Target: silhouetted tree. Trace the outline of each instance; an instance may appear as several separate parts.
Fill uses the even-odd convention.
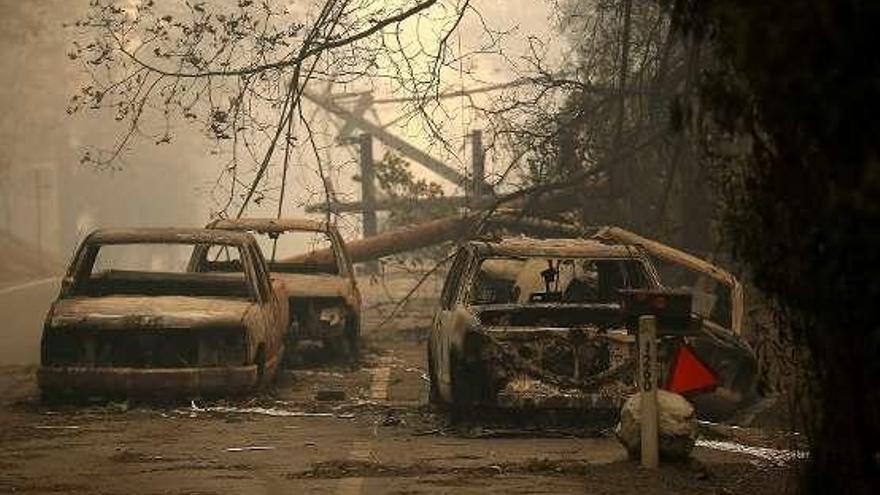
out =
[[[880,322],[876,308],[880,295],[880,105],[880,2],[828,0],[807,2],[719,0],[680,0],[669,3],[682,33],[710,41],[719,63],[702,77],[702,109],[711,114],[717,127],[705,136],[706,152],[717,176],[724,201],[723,224],[738,257],[750,267],[756,284],[778,303],[798,342],[810,352],[814,407],[807,419],[810,447],[810,465],[803,488],[812,493],[877,493],[880,479]]]

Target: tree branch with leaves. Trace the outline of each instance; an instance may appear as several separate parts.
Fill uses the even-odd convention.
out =
[[[160,146],[176,139],[181,122],[197,128],[229,157],[221,172],[230,194],[221,202],[219,216],[242,215],[250,203],[261,203],[270,191],[265,175],[272,166],[288,167],[291,148],[307,142],[314,148],[314,136],[302,140],[310,131],[300,107],[306,86],[316,81],[341,79],[350,83],[380,78],[395,81],[415,98],[427,98],[440,82],[435,67],[443,62],[444,50],[437,51],[427,71],[433,74],[416,85],[408,84],[418,69],[400,69],[409,62],[403,45],[388,42],[410,24],[440,13],[450,18],[444,28],[454,30],[470,4],[468,0],[433,0],[388,2],[375,0],[325,0],[318,3],[240,0],[233,2],[194,0],[182,4],[161,5],[153,0],[130,1],[93,0],[86,14],[71,25],[77,35],[69,55],[88,73],[88,81],[70,101],[69,113],[91,111],[116,120],[122,128],[110,149],[91,147],[83,151],[82,162],[101,168],[121,167],[125,156],[137,142],[148,141]],[[322,178],[326,172],[318,165]]]

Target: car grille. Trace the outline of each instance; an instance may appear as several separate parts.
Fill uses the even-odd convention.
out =
[[[153,329],[149,331],[53,332],[44,342],[44,364],[52,366],[123,367],[146,368],[169,368],[194,366],[198,363],[199,353],[199,336],[191,330],[158,330]]]

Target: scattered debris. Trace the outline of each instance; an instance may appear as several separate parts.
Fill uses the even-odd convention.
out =
[[[720,451],[735,453],[739,453],[755,457],[773,466],[781,467],[800,460],[804,460],[808,458],[808,452],[800,450],[774,449],[770,448],[749,446],[734,442],[727,441],[705,440],[696,440],[696,446]]]
[[[401,464],[384,464],[368,460],[334,460],[314,463],[310,469],[305,471],[289,473],[286,478],[291,479],[317,478],[334,479],[356,477],[391,477],[422,476],[454,474],[460,476],[494,476],[516,474],[543,474],[551,476],[584,476],[591,470],[590,464],[582,461],[539,459],[528,459],[521,462],[510,462],[487,465],[467,466],[444,466],[425,463]]]
[[[413,436],[431,436],[440,434],[441,435],[446,433],[444,429],[435,428],[433,429],[416,431],[411,434]]]
[[[183,413],[221,413],[244,414],[253,414],[277,417],[335,417],[336,415],[330,412],[316,412],[294,411],[276,408],[251,407],[214,406],[200,407],[192,401],[190,409],[181,411]]]
[[[430,382],[430,378],[426,372],[423,369],[419,368],[411,367],[407,367],[403,370],[408,373],[417,373],[423,381]]]
[[[237,452],[258,451],[264,451],[273,450],[276,448],[272,446],[246,446],[242,447],[230,447],[225,449],[226,452]]]
[[[333,401],[333,402],[346,400],[346,394],[344,390],[332,389],[324,389],[316,391],[315,396],[316,401]]]
[[[292,370],[286,370],[286,373],[290,373],[296,377],[302,377],[331,378],[342,379],[346,376],[343,373],[317,370],[307,370],[296,369]]]
[[[380,424],[387,427],[392,426],[397,426],[405,422],[403,419],[393,411],[386,411],[385,415]]]
[[[595,435],[587,435],[575,428],[568,429],[558,428],[534,427],[506,428],[489,428],[481,426],[462,427],[456,429],[458,436],[469,438],[484,439],[525,438],[574,438],[591,437]],[[445,430],[435,430],[443,434]]]

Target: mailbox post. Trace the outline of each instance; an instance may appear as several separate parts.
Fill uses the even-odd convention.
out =
[[[657,393],[657,325],[655,316],[648,315],[639,317],[638,336],[639,363],[638,367],[641,411],[640,437],[641,441],[641,463],[643,467],[653,469],[657,468],[659,464],[659,435]]]

